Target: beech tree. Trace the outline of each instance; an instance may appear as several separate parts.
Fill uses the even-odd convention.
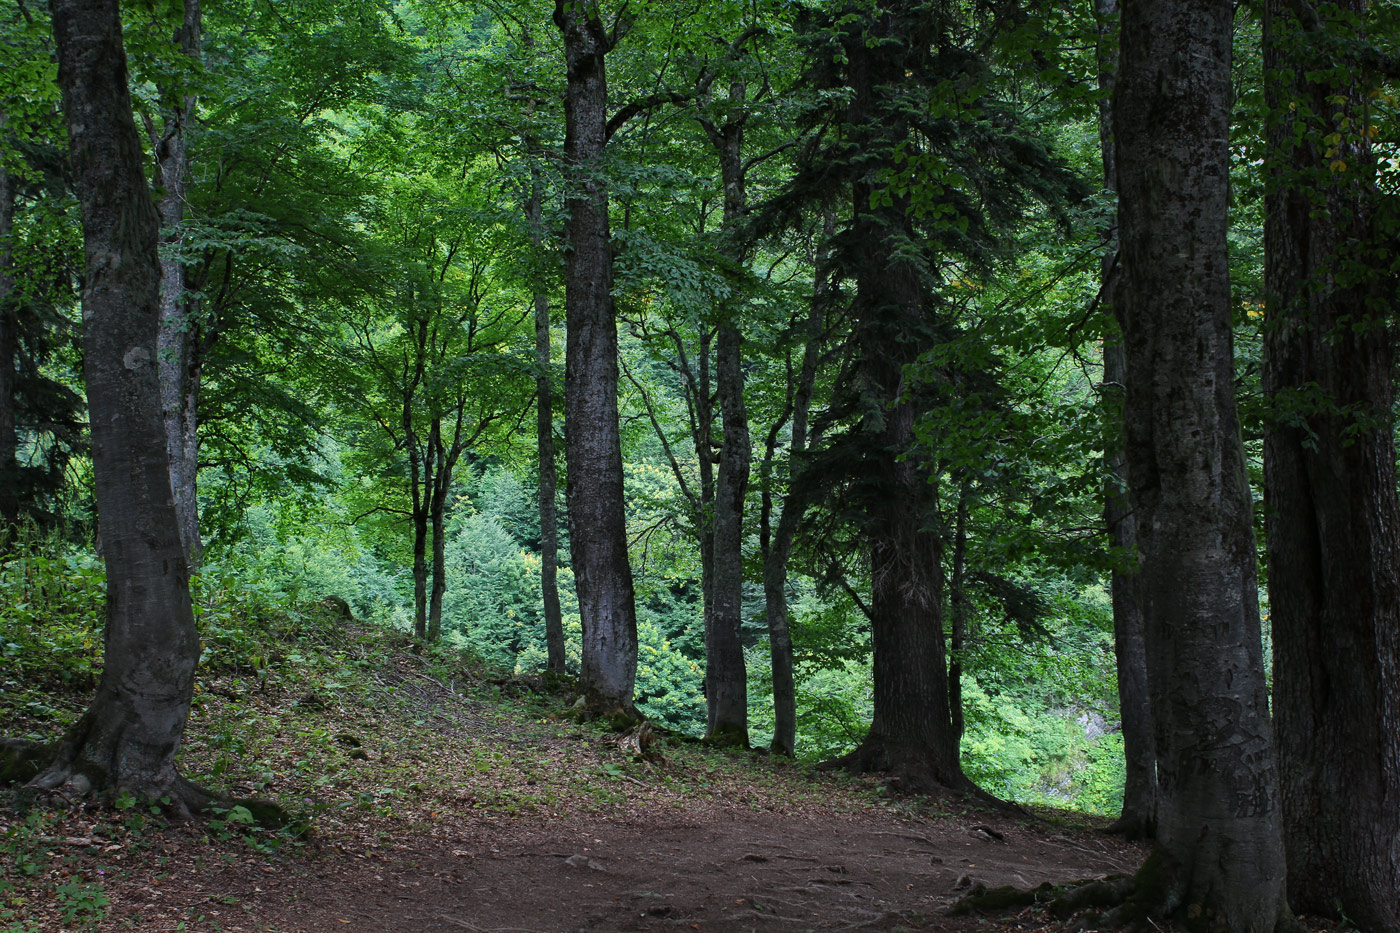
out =
[[[608,190],[602,161],[609,137],[619,124],[609,122],[606,58],[627,27],[622,15],[609,29],[595,0],[556,0],[554,19],[563,36],[567,68],[565,161],[569,172],[566,281],[566,387],[565,412],[567,488],[571,549],[583,630],[581,686],[589,704],[602,711],[635,717],[633,697],[637,660],[637,626],[632,571],[629,563],[617,401],[618,371]]]
[[[1130,838],[1151,837],[1155,829],[1156,791],[1156,753],[1149,699],[1142,617],[1137,596],[1136,552],[1137,532],[1129,498],[1129,479],[1121,439],[1124,428],[1122,401],[1127,372],[1122,338],[1114,333],[1104,343],[1102,390],[1110,410],[1108,472],[1105,488],[1104,518],[1110,542],[1118,553],[1110,577],[1120,714],[1124,744],[1125,781],[1122,812],[1112,828]],[[1097,114],[1105,189],[1116,198],[1117,172],[1112,124],[1112,96],[1117,70],[1117,0],[1096,0],[1100,102]],[[1122,298],[1116,208],[1100,273],[1100,301],[1112,310]]]
[[[198,398],[203,365],[198,300],[187,286],[185,261],[179,242],[188,234],[184,221],[190,191],[189,133],[196,116],[197,97],[189,88],[191,75],[177,72],[161,86],[161,126],[147,115],[146,128],[156,164],[156,176],[160,192],[158,209],[164,230],[163,236],[159,356],[162,408],[169,453],[172,491],[185,552],[191,569],[197,569],[202,558],[197,489],[198,455]],[[174,34],[174,45],[191,63],[190,73],[198,69],[201,61],[202,19],[200,0],[184,0],[183,20]]]
[[[82,213],[86,262],[83,298],[85,373],[92,427],[93,461],[107,581],[105,661],[98,692],[88,710],[60,741],[52,761],[32,782],[37,787],[82,795],[97,788],[172,799],[177,811],[204,807],[210,797],[181,778],[174,764],[188,716],[200,646],[191,609],[187,568],[170,487],[169,461],[162,422],[157,360],[161,270],[157,256],[159,221],[145,177],[141,147],[133,117],[117,0],[54,0],[51,9],[72,168]]]
[[[1396,496],[1393,319],[1397,298],[1392,249],[1398,205],[1378,189],[1371,98],[1377,77],[1364,60],[1368,6],[1358,0],[1297,4],[1274,1],[1264,7],[1265,86],[1269,111],[1267,136],[1265,394],[1271,406],[1264,447],[1269,586],[1274,652],[1274,698],[1290,901],[1296,911],[1346,917],[1364,930],[1400,930],[1400,684],[1400,504]]]
[[[1143,893],[1136,906],[1182,919],[1190,928],[1269,932],[1288,920],[1278,783],[1263,670],[1250,490],[1234,396],[1233,341],[1227,242],[1233,5],[1222,0],[1135,0],[1122,8],[1119,70],[1112,104],[1118,175],[1122,283],[1114,295],[1126,356],[1126,459],[1136,523],[1149,688],[1157,742],[1158,807],[1154,854],[1137,877]]]

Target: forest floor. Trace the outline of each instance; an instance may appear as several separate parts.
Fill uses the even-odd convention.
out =
[[[443,651],[424,658],[399,637],[353,627],[324,635],[320,645],[274,656],[254,674],[240,674],[238,663],[204,674],[184,757],[186,773],[236,795],[268,796],[309,817],[309,830],[299,835],[252,828],[237,808],[208,823],[166,825],[157,803],[118,800],[118,809],[30,807],[22,794],[0,798],[0,933],[54,933],[61,930],[218,931],[492,931],[539,931],[1058,930],[1040,907],[992,917],[950,917],[946,910],[971,888],[1067,882],[1134,871],[1145,851],[1099,832],[1086,817],[1062,814],[1019,819],[928,799],[886,796],[879,780],[826,772],[754,752],[723,752],[671,738],[656,743],[657,761],[640,760],[600,726],[569,721],[558,698],[503,683]]]

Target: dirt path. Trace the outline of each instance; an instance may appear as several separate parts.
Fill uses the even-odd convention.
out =
[[[971,884],[1032,886],[1131,871],[1136,866],[1139,850],[1090,835],[1065,836],[1043,826],[1002,821],[911,820],[878,811],[840,816],[757,814],[746,808],[713,807],[692,815],[647,804],[627,817],[555,820],[536,828],[457,823],[439,827],[434,835],[403,839],[362,852],[334,852],[272,868],[241,863],[169,877],[159,887],[159,905],[141,903],[139,883],[115,893],[111,929],[128,924],[153,933],[180,928],[275,933],[359,930],[398,933],[620,931],[970,930],[987,924],[944,917],[944,910]],[[1001,918],[996,928],[1024,928],[1013,918]]]

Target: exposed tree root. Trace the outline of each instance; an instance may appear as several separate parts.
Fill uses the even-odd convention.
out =
[[[113,769],[98,767],[85,756],[77,756],[71,735],[53,746],[0,737],[0,783],[19,783],[51,800],[71,804],[97,795],[113,802],[124,794],[159,805],[164,815],[176,821],[211,815],[239,806],[248,810],[257,826],[277,830],[294,827],[301,822],[277,803],[259,798],[235,798],[213,792],[186,779],[170,767],[134,780],[131,775],[112,780]]]
[[[1069,921],[1064,927],[1065,933],[1084,933],[1102,930],[1124,930],[1147,933],[1161,929],[1160,923],[1179,921],[1186,930],[1231,933],[1199,905],[1184,903],[1181,869],[1159,850],[1153,853],[1135,875],[1110,877],[1055,887],[1047,883],[1030,890],[1008,886],[991,889],[975,889],[948,909],[950,915],[1005,912],[1038,904],[1047,904],[1051,913],[1060,920]],[[1304,929],[1287,911],[1279,920],[1273,933],[1304,933]]]
[[[1119,835],[1130,841],[1136,840],[1151,839],[1155,834],[1155,819],[1139,814],[1125,814],[1103,830],[1106,834]]]
[[[706,735],[703,741],[706,745],[722,748],[749,748],[749,743],[747,733],[743,728],[735,726],[720,727]]]
[[[595,695],[583,694],[573,703],[570,710],[570,716],[580,722],[600,721],[606,723],[611,731],[622,733],[645,722],[645,717],[634,707],[625,707],[613,702],[609,702]]]
[[[862,744],[848,754],[822,762],[816,766],[820,770],[844,770],[851,774],[887,774],[886,788],[893,794],[921,794],[939,798],[956,797],[999,812],[1023,818],[1031,818],[1031,814],[1015,804],[999,799],[977,786],[957,768],[945,769],[948,773],[941,773],[927,757],[910,753],[896,754],[882,742],[868,737]]]

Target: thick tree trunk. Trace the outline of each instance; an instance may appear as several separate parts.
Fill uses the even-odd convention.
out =
[[[93,704],[61,741],[55,761],[33,781],[39,787],[81,793],[101,787],[154,797],[169,795],[186,806],[205,800],[178,776],[174,759],[183,738],[200,646],[190,605],[187,570],[171,493],[157,369],[160,273],[157,249],[159,222],[144,175],[140,142],[133,121],[117,0],[52,0],[53,25],[73,172],[83,220],[86,266],[83,300],[85,370],[92,429],[93,461],[107,577],[107,607],[104,672]]]
[[[603,712],[635,716],[633,696],[637,662],[637,630],[632,573],[629,562],[617,402],[618,344],[612,292],[613,278],[607,191],[601,162],[607,139],[605,56],[614,41],[590,4],[557,0],[553,19],[563,35],[567,66],[565,161],[573,174],[567,230],[569,245],[566,268],[566,453],[572,557],[583,629],[582,688],[589,706]]]
[[[1357,268],[1370,255],[1387,255],[1376,226],[1375,158],[1366,134],[1368,91],[1360,68],[1339,69],[1333,48],[1303,29],[1291,4],[1270,2],[1265,19],[1265,66],[1271,111],[1265,229],[1267,309],[1264,388],[1273,410],[1265,441],[1269,585],[1274,651],[1274,708],[1281,778],[1289,896],[1295,910],[1347,918],[1364,931],[1400,931],[1400,508],[1396,494],[1392,334],[1386,317],[1394,305],[1393,284],[1381,273]],[[1317,3],[1325,23],[1336,15],[1365,16],[1362,0]]]
[[[744,395],[745,382],[742,361],[742,338],[736,322],[737,308],[729,307],[726,320],[719,326],[716,342],[716,386],[721,410],[722,432],[714,497],[712,610],[707,635],[707,665],[709,725],[708,738],[722,744],[748,745],[747,702],[747,676],[742,639],[743,569],[743,517],[750,472],[751,444]],[[724,231],[731,236],[728,258],[737,264],[744,262],[737,231],[747,207],[743,159],[745,87],[737,80],[730,89],[730,100],[737,108],[724,125],[712,134],[719,152],[724,198]]]
[[[0,166],[0,541],[18,524],[19,514],[16,407],[17,352],[18,348],[17,318],[14,306],[13,255],[12,234],[16,203],[16,192],[13,178],[4,166]],[[5,123],[0,114],[0,127]]]
[[[185,267],[177,248],[185,233],[183,225],[188,194],[189,170],[187,131],[195,116],[195,96],[183,93],[165,113],[162,132],[151,134],[162,193],[157,205],[164,231],[161,289],[161,327],[158,339],[162,410],[170,462],[171,485],[183,543],[191,570],[197,569],[203,556],[199,529],[197,491],[198,440],[197,402],[201,383],[200,339],[197,300],[187,293]],[[185,18],[175,40],[183,53],[198,61],[201,55],[201,13],[199,0],[185,0]]]
[[[1110,577],[1121,724],[1124,746],[1125,770],[1124,798],[1120,818],[1109,828],[1130,838],[1149,838],[1155,833],[1156,789],[1156,752],[1148,690],[1143,624],[1136,588],[1136,528],[1129,498],[1127,464],[1121,441],[1123,426],[1122,395],[1127,376],[1123,345],[1116,335],[1104,342],[1103,400],[1114,410],[1118,438],[1107,454],[1109,477],[1105,486],[1104,517],[1111,545],[1120,556]],[[1112,95],[1117,71],[1117,0],[1097,0],[1099,83],[1102,94],[1098,113],[1105,188],[1116,196],[1117,175],[1112,126]],[[1120,301],[1117,222],[1115,217],[1101,269],[1101,293],[1111,309]]]
[[[1157,912],[1181,918],[1191,928],[1265,933],[1287,918],[1279,796],[1262,662],[1249,481],[1235,408],[1228,254],[1230,72],[1233,6],[1228,0],[1134,0],[1122,13],[1120,70],[1113,105],[1119,179],[1122,288],[1117,304],[1127,361],[1126,452],[1137,529],[1148,676],[1158,753],[1157,852],[1138,878]]]
[[[855,492],[865,516],[871,575],[870,611],[873,653],[873,720],[863,744],[837,763],[854,770],[886,770],[907,789],[928,792],[978,792],[962,772],[950,712],[942,612],[943,578],[937,495],[917,460],[906,456],[912,446],[919,405],[909,394],[904,369],[933,344],[933,324],[921,266],[903,253],[913,235],[908,198],[894,196],[892,204],[875,197],[880,157],[893,162],[892,154],[910,134],[892,98],[906,76],[909,11],[901,5],[896,13],[877,12],[864,34],[845,43],[853,98],[846,114],[854,149],[865,149],[868,168],[852,188],[854,219],[850,238],[856,281],[856,390],[864,394],[860,443],[864,462]]]
[[[551,325],[548,292],[537,280],[533,293],[536,359],[537,427],[537,445],[539,469],[538,506],[541,534],[541,582],[547,649],[547,670],[557,674],[566,673],[566,647],[557,582],[558,538],[556,506],[557,472],[555,461]],[[538,255],[543,249],[542,193],[540,183],[534,180],[526,210],[532,244]]]

